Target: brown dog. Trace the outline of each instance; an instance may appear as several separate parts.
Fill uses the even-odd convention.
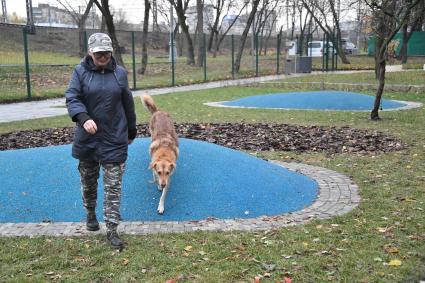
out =
[[[162,192],[157,210],[160,215],[164,212],[164,202],[170,183],[170,178],[176,166],[176,161],[179,153],[178,144],[178,138],[172,121],[168,113],[158,110],[151,96],[147,95],[143,95],[142,100],[145,107],[151,112],[152,116],[149,123],[149,129],[152,141],[150,147],[151,162],[149,167],[152,169],[154,182],[158,184],[158,190]]]

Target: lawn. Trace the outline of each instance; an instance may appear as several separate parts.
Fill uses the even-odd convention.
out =
[[[254,87],[250,86],[205,90],[156,96],[155,100],[160,108],[169,112],[176,122],[240,122],[249,123],[270,122],[306,125],[341,126],[377,130],[401,139],[409,145],[406,150],[383,154],[369,155],[281,152],[258,152],[259,156],[269,159],[299,162],[325,167],[347,175],[360,187],[361,202],[359,207],[345,215],[325,220],[314,220],[304,225],[254,232],[202,232],[137,236],[123,235],[128,247],[121,254],[111,250],[104,240],[104,236],[66,237],[30,237],[0,238],[0,281],[15,282],[55,280],[53,281],[164,282],[168,279],[176,279],[180,282],[252,282],[256,275],[264,276],[261,282],[282,282],[284,276],[292,278],[293,282],[415,282],[425,279],[425,221],[424,215],[425,187],[425,108],[406,111],[381,112],[382,121],[374,122],[369,119],[369,113],[328,111],[283,111],[277,110],[213,108],[203,105],[204,102],[230,100],[256,94],[286,91],[285,89],[259,84]],[[0,133],[30,129],[71,126],[70,118],[66,117],[58,117],[0,124]],[[384,98],[415,101],[425,103],[425,93],[385,93]],[[149,115],[136,98],[138,123],[146,123]],[[352,82],[358,81],[352,77]]]
[[[318,74],[313,76],[303,77],[299,77],[289,78],[281,81],[296,82],[317,82],[340,83],[358,83],[377,84],[377,80],[375,78],[375,74],[372,70],[372,72],[368,72],[351,74],[335,74],[331,76],[324,74]],[[425,71],[421,70],[416,71],[412,71],[402,72],[392,72],[386,73],[386,79],[385,84],[388,85],[392,84],[409,85],[425,85]]]
[[[32,96],[36,99],[43,99],[62,96],[69,81],[73,68],[80,60],[79,56],[55,52],[54,50],[44,51],[30,50],[29,55]],[[22,101],[27,99],[27,93],[23,50],[23,46],[16,46],[13,50],[9,47],[0,48],[0,103],[6,103],[16,101]],[[228,79],[232,79],[232,70],[231,55],[229,51],[224,51],[216,57],[211,54],[207,54],[206,73],[204,77],[204,68],[196,66],[187,66],[185,57],[178,57],[175,66],[175,85],[185,85],[207,81],[214,81]],[[141,58],[138,53],[135,59],[136,73],[135,77],[136,83],[136,89],[142,89],[162,87],[172,86],[172,74],[171,65],[166,54],[148,57],[149,63],[145,74],[139,74]],[[277,67],[277,56],[271,50],[268,54],[259,56],[258,61],[258,75],[271,75],[276,74],[279,67],[279,73],[284,74],[285,55],[281,54],[279,58],[280,62]],[[342,64],[338,59],[338,70],[372,70],[374,66],[374,59],[370,56],[361,55],[357,56],[348,56],[351,64]],[[254,77],[256,73],[255,57],[246,52],[243,56],[239,73],[234,75],[234,78]],[[131,54],[127,53],[122,55],[128,72],[129,84],[133,88],[133,67]],[[421,68],[425,61],[425,57],[410,58],[404,68]],[[313,58],[313,70],[321,71],[322,67],[322,58]],[[329,60],[329,68],[331,68],[331,60]]]

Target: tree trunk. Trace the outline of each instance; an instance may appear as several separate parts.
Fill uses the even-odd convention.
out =
[[[402,44],[399,55],[399,59],[401,59],[401,61],[404,65],[407,61],[407,50],[408,40],[409,38],[407,32],[407,23],[403,25],[402,30]]]
[[[185,10],[183,6],[182,0],[176,0],[176,3],[174,3],[174,0],[170,0],[174,6],[181,28],[186,38],[187,44],[187,64],[190,65],[194,65],[195,63],[194,46],[189,32],[189,28],[186,22]]]
[[[139,72],[141,74],[145,74],[146,68],[147,70],[148,59],[147,48],[148,36],[149,18],[150,8],[150,4],[149,0],[145,0],[144,2],[145,6],[144,15],[143,29],[142,34],[142,53],[141,68]]]
[[[78,29],[79,47],[79,54],[80,58],[82,58],[87,55],[87,50],[85,50],[85,45],[86,47],[84,32],[85,34],[85,27],[81,24],[81,20],[78,25]]]
[[[245,43],[246,41],[247,35],[251,27],[251,25],[254,19],[260,0],[254,0],[252,9],[247,21],[246,25],[240,40],[240,43],[238,51],[236,57],[235,65],[234,65],[236,74],[237,73],[239,73],[241,60]]]
[[[197,18],[197,44],[198,49],[197,64],[198,68],[203,66],[204,58],[204,48],[203,35],[204,37],[203,28],[203,0],[197,0],[196,3],[198,20]]]
[[[109,0],[101,0],[101,4],[99,4],[98,0],[94,0],[94,2],[102,13],[105,19],[105,23],[108,30],[109,36],[111,37],[113,49],[114,49],[114,57],[116,61],[117,64],[120,65],[125,68],[121,53],[121,48],[117,39],[112,15],[109,8]]]
[[[382,96],[385,84],[385,77],[386,65],[385,54],[380,53],[378,57],[380,61],[378,63],[377,61],[378,69],[378,86],[375,97],[374,104],[373,108],[371,112],[371,119],[374,120],[380,120],[379,114],[379,110],[381,105]]]

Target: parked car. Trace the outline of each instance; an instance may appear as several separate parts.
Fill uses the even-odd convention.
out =
[[[351,42],[347,41],[344,43],[342,43],[342,47],[343,47],[345,55],[346,54],[357,54],[357,48],[355,44]]]
[[[325,54],[324,53],[323,51],[327,49],[325,48],[326,42],[320,41],[319,41],[312,41],[307,43],[307,52],[308,56],[315,57],[321,57]],[[332,52],[332,46],[333,46],[332,42],[329,42],[328,54],[330,55]],[[335,55],[336,53],[336,48],[334,51]]]

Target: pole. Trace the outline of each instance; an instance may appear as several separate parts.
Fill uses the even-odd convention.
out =
[[[259,63],[258,44],[258,34],[256,34],[255,37],[255,60],[256,58],[255,62],[256,76],[257,78],[258,76]]]
[[[280,58],[279,59],[280,55],[280,45],[282,33],[282,32],[281,30],[277,37],[277,51],[276,56],[277,54],[276,61],[277,59],[276,70],[276,74],[279,74],[280,72],[279,68]]]
[[[328,67],[329,63],[329,37],[330,36],[326,35],[326,48],[325,46],[326,50],[326,72],[330,71],[329,70],[329,65]]]
[[[84,40],[84,52],[87,53],[88,51],[88,45],[87,32],[85,29],[83,34]]]
[[[175,86],[175,64],[174,43],[174,32],[172,32],[171,35],[171,46],[170,46],[172,50],[171,54],[172,74],[172,86]]]
[[[206,35],[207,34],[203,33],[203,50],[204,54],[203,58],[204,76],[204,81],[208,80],[207,79],[207,73],[206,60],[207,62],[206,57]]]
[[[324,48],[326,35],[324,32],[323,36],[322,41],[323,50],[322,48],[322,72],[324,72],[325,60],[325,50]]]
[[[31,100],[32,96],[31,95],[31,87],[30,76],[29,61],[28,50],[27,33],[27,29],[25,28],[23,28],[23,32],[24,48],[25,67],[26,77],[27,95],[28,100]]]
[[[170,55],[169,57],[171,61],[172,71],[172,86],[175,86],[175,65],[174,42],[174,25],[173,10],[173,6],[170,2],[170,42],[169,47],[170,51]]]
[[[235,76],[234,67],[234,36],[232,33],[231,38],[231,68],[232,78],[233,80]]]
[[[256,61],[254,48],[256,48],[255,46],[256,42],[255,35],[256,15],[256,13],[255,12],[254,17],[252,23],[252,36],[251,40],[252,50],[252,64],[254,68],[255,64]],[[256,0],[252,0],[253,3]]]
[[[132,58],[133,76],[133,90],[137,89],[136,88],[136,69],[135,52],[135,32],[133,31],[131,32],[132,46]]]

